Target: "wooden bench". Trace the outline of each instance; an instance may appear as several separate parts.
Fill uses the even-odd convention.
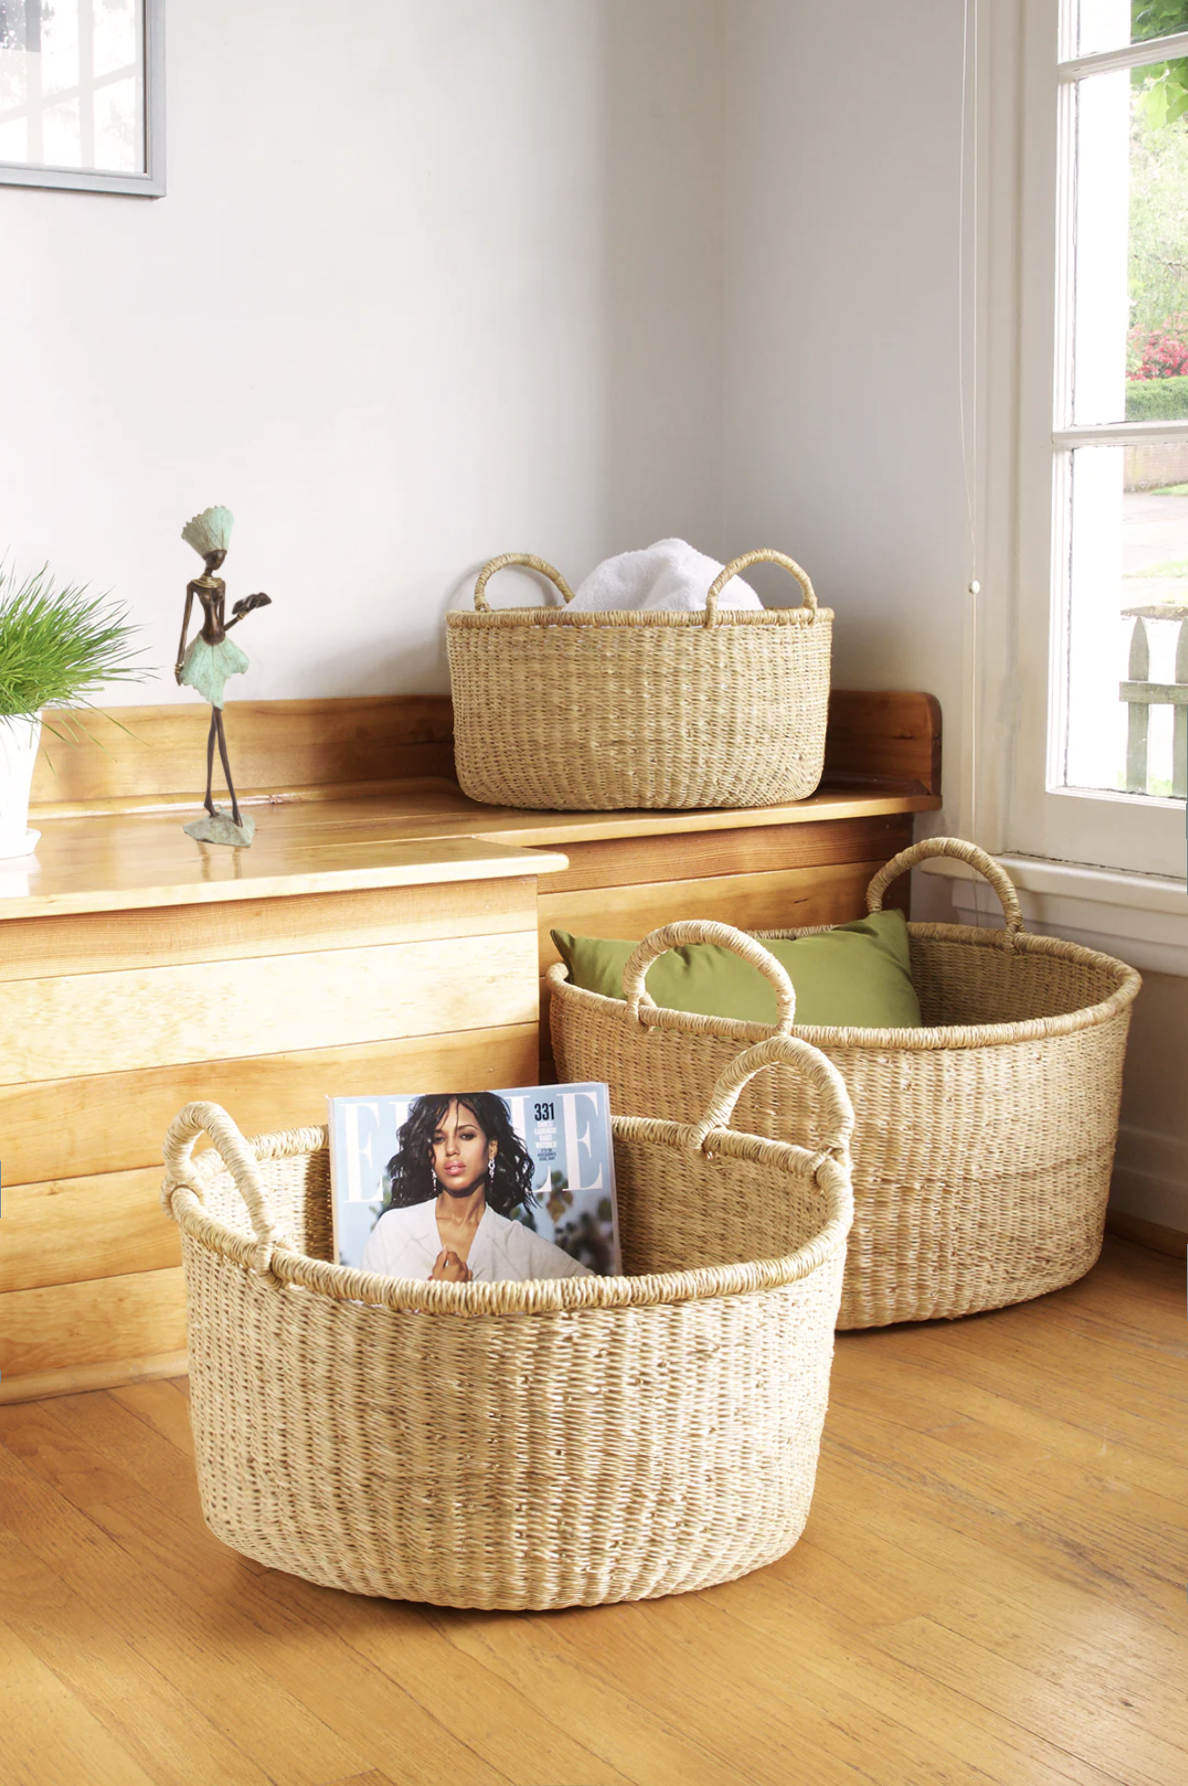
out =
[[[180,827],[201,797],[207,711],[199,705],[117,710],[123,727],[88,719],[93,743],[54,745],[38,768],[31,822],[43,831],[34,867],[0,863],[0,1173],[0,1401],[31,1398],[184,1370],[185,1322],[177,1233],[158,1208],[162,1133],[177,1109],[195,1097],[223,1103],[247,1132],[325,1121],[326,1096],[387,1089],[419,1091],[532,1083],[540,1075],[538,983],[553,954],[549,928],[634,937],[675,916],[708,916],[750,927],[827,923],[858,915],[869,876],[911,838],[914,813],[939,806],[939,712],[927,695],[833,694],[825,781],[810,801],[744,812],[555,814],[476,806],[453,782],[449,700],[417,697],[229,704],[226,721],[234,769],[258,822],[249,852],[194,845]]]

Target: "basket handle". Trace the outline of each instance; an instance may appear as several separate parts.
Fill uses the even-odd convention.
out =
[[[1012,947],[1016,936],[1023,931],[1024,921],[1014,885],[1001,865],[976,845],[957,838],[935,837],[922,840],[899,853],[872,878],[867,891],[867,908],[870,913],[881,911],[883,894],[893,880],[919,863],[932,857],[948,856],[963,861],[983,875],[997,893],[1004,912],[1006,946]]]
[[[646,973],[652,963],[670,949],[689,944],[707,943],[727,948],[764,974],[775,989],[777,1001],[777,1034],[786,1035],[792,1027],[795,1013],[795,990],[786,970],[774,956],[751,936],[723,923],[705,920],[687,920],[660,927],[638,944],[624,966],[624,994],[631,1019],[646,1027],[645,1011],[658,1009],[645,988]]]
[[[726,1130],[742,1091],[755,1075],[771,1064],[782,1064],[798,1068],[820,1097],[828,1136],[820,1151],[831,1153],[847,1153],[854,1126],[854,1111],[844,1080],[835,1065],[819,1049],[799,1038],[777,1034],[741,1052],[721,1074],[710,1096],[709,1106],[700,1121],[690,1127],[687,1145],[692,1150],[705,1150],[705,1144],[715,1131]]]
[[[719,595],[732,578],[756,562],[774,562],[786,569],[800,584],[803,595],[802,605],[814,613],[817,609],[817,600],[810,577],[792,558],[775,549],[758,549],[737,557],[727,564],[714,581],[706,597],[705,612],[705,623],[707,627],[715,624],[717,619],[717,603]]]
[[[486,585],[496,572],[511,565],[525,566],[539,573],[555,586],[567,605],[573,598],[573,592],[561,574],[552,566],[536,555],[523,553],[505,553],[490,560],[482,569],[476,581],[474,593],[475,609],[480,612],[491,612],[485,593]]]
[[[263,1253],[258,1268],[267,1271],[273,1246],[288,1244],[286,1235],[274,1224],[257,1169],[257,1158],[231,1116],[220,1106],[212,1102],[192,1102],[171,1121],[164,1143],[164,1160],[168,1174],[162,1192],[162,1202],[170,1214],[174,1184],[180,1183],[201,1197],[201,1185],[194,1171],[191,1157],[196,1138],[205,1131],[226,1166],[246,1206]]]

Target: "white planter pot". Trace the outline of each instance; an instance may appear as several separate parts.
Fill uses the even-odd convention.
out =
[[[31,784],[42,724],[38,715],[0,718],[0,859],[29,855],[39,835],[28,830],[28,810]]]

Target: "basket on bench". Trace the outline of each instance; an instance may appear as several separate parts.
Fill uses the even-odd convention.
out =
[[[321,1584],[374,1595],[474,1608],[554,1608],[662,1595],[728,1580],[780,1557],[800,1536],[812,1496],[852,1205],[847,1147],[853,1115],[838,1072],[810,1045],[778,1036],[730,1061],[699,1121],[612,1120],[625,1276],[456,1284],[374,1276],[330,1262],[329,1160],[324,1128],[245,1139],[218,1105],[190,1104],[168,1130],[163,1201],[181,1229],[188,1310],[192,1418],[203,1512],[213,1533],[247,1556]],[[809,1083],[822,1137],[813,1152],[726,1128],[741,1089],[774,1062]],[[215,1146],[194,1160],[191,1149],[204,1129]]]
[[[484,591],[493,573],[509,565],[527,566],[544,576],[569,603],[573,593],[557,569],[531,554],[507,553],[487,563],[475,584],[475,612],[451,611],[446,618],[458,781],[466,795],[483,803],[549,810],[736,808],[770,805],[807,798],[821,781],[830,679],[831,611],[818,607],[810,578],[784,553],[758,549],[735,559],[715,578],[702,611],[570,611],[567,606],[490,610]],[[779,563],[802,586],[802,606],[784,609],[719,609],[719,598],[732,578],[759,560]]]
[[[898,854],[869,884],[867,909],[880,911],[884,891],[898,875],[934,855],[954,856],[986,875],[1004,907],[1006,929],[910,923],[911,969],[925,1028],[871,1029],[794,1026],[794,993],[785,971],[762,945],[763,937],[795,937],[811,930],[771,931],[750,936],[724,925],[692,921],[664,927],[642,942],[624,968],[625,1003],[574,987],[559,964],[548,972],[554,1056],[563,1079],[607,1081],[612,1110],[669,1113],[703,1094],[737,1050],[773,1034],[796,1034],[824,1051],[845,1078],[856,1111],[853,1163],[855,1209],[839,1321],[843,1329],[961,1315],[1039,1296],[1082,1277],[1100,1253],[1117,1130],[1125,1042],[1139,975],[1124,963],[1069,942],[1025,933],[1014,887],[1000,865],[970,843],[937,837]],[[728,946],[761,969],[776,987],[780,1018],[776,1027],[656,1008],[643,989],[647,968],[665,949],[698,941]],[[814,1136],[819,1122],[810,1087],[779,1069],[749,1089],[738,1119],[757,1134]]]

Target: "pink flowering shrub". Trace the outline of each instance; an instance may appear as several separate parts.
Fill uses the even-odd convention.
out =
[[[1164,321],[1160,328],[1144,336],[1140,330],[1132,330],[1128,337],[1129,352],[1127,377],[1132,380],[1161,379],[1188,375],[1188,314],[1180,313]]]

